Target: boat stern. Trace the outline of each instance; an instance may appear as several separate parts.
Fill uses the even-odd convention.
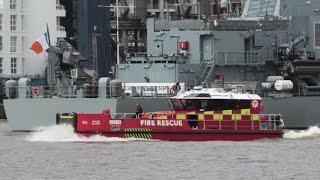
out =
[[[57,113],[56,116],[56,123],[57,125],[62,124],[69,124],[73,126],[74,128],[76,124],[77,114],[75,113]]]

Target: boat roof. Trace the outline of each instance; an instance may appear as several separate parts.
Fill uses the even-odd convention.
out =
[[[245,100],[259,100],[263,99],[258,95],[257,94],[243,93],[239,93],[228,91],[226,91],[222,88],[203,88],[201,89],[194,89],[189,91],[183,92],[178,93],[176,96],[172,97],[172,99],[226,99]]]

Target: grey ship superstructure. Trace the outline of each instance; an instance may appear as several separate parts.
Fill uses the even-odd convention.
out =
[[[320,34],[320,2],[316,1],[284,0],[248,0],[240,17],[233,18],[229,15],[220,15],[225,19],[211,20],[203,19],[165,20],[149,19],[147,24],[148,44],[146,54],[128,53],[126,63],[117,64],[117,77],[124,82],[185,82],[187,87],[202,84],[209,86],[221,86],[227,89],[241,86],[243,90],[256,92],[264,96],[265,106],[265,112],[280,112],[287,121],[286,128],[305,128],[319,123],[319,115],[314,108],[318,106],[320,91],[319,76],[320,60],[319,40]]]
[[[7,93],[11,93],[10,89],[17,89],[18,93],[4,101],[7,117],[12,130],[30,130],[38,126],[46,126],[55,124],[55,114],[66,112],[101,112],[103,108],[110,108],[111,112],[134,112],[134,105],[138,102],[144,107],[145,111],[168,110],[167,98],[158,96],[156,90],[153,98],[143,96],[143,87],[139,91],[125,94],[122,90],[122,83],[174,83],[179,82],[190,88],[196,85],[217,86],[230,90],[238,90],[254,92],[263,96],[265,113],[281,113],[285,121],[285,128],[306,128],[320,122],[316,108],[320,106],[319,73],[320,64],[318,60],[320,52],[317,48],[320,44],[319,38],[320,26],[319,2],[294,0],[248,0],[240,17],[233,17],[229,14],[220,15],[220,20],[208,20],[205,16],[199,15],[192,19],[182,18],[178,20],[164,18],[160,20],[152,18],[147,19],[147,52],[127,52],[121,63],[116,65],[115,74],[118,80],[114,80],[110,78],[90,79],[83,84],[76,84],[79,76],[71,76],[71,70],[77,68],[68,68],[63,79],[59,80],[65,85],[56,84],[55,88],[44,88],[40,96],[34,97],[31,92],[32,88],[27,79],[20,79],[18,88],[13,84],[7,83]],[[63,47],[60,52],[56,50],[55,62],[61,62],[65,59],[70,59]],[[51,80],[55,82],[56,72],[52,71],[53,75]],[[20,109],[18,114],[16,109]]]

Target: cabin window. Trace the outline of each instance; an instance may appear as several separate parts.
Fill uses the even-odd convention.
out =
[[[220,99],[214,99],[216,100],[211,100],[207,101],[207,105],[203,107],[205,111],[213,110],[222,110],[239,109],[246,109],[250,108],[250,101],[248,100],[232,100],[226,99],[228,100]]]
[[[249,109],[250,107],[250,101],[248,100],[244,100],[224,99],[215,99],[211,100],[207,99],[188,99],[186,100],[175,100],[172,102],[174,110],[188,110],[207,111],[223,110],[240,109]]]
[[[184,106],[182,100],[174,99],[172,99],[171,102],[172,106],[174,110],[184,110]]]

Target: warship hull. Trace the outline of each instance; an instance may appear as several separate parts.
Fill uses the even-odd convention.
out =
[[[136,103],[140,103],[144,111],[152,112],[153,111],[165,111],[170,109],[168,103],[168,98],[120,98],[116,99],[70,98],[53,99],[39,98],[35,98],[31,99],[16,99],[4,100],[4,105],[9,124],[12,131],[31,131],[43,126],[50,126],[56,124],[56,113],[75,112],[79,113],[86,112],[100,113],[103,109],[108,108],[110,109],[111,113],[134,113]],[[320,124],[320,118],[317,109],[320,105],[320,97],[300,97],[280,98],[278,99],[270,97],[263,97],[264,107],[264,113],[277,113],[281,114],[284,120],[286,130],[287,129],[305,129]]]
[[[311,126],[316,126],[320,125],[320,119],[318,110],[317,110],[320,105],[320,96],[311,96],[303,97],[299,97],[276,98],[270,97],[263,97],[264,109],[264,113],[276,112],[281,114],[285,122],[285,128],[290,129],[305,129]]]
[[[56,113],[75,112],[79,113],[84,112],[89,112],[100,113],[104,108],[109,108],[112,113],[122,112],[133,113],[135,112],[136,103],[140,103],[143,107],[145,111],[156,111],[160,109],[169,110],[168,102],[167,98],[147,98],[149,99],[141,98],[119,99],[110,99],[88,98],[59,98],[55,99],[43,98],[34,98],[30,99],[14,99],[4,100],[4,106],[9,126],[12,131],[30,131],[35,130],[40,127],[56,125]]]

